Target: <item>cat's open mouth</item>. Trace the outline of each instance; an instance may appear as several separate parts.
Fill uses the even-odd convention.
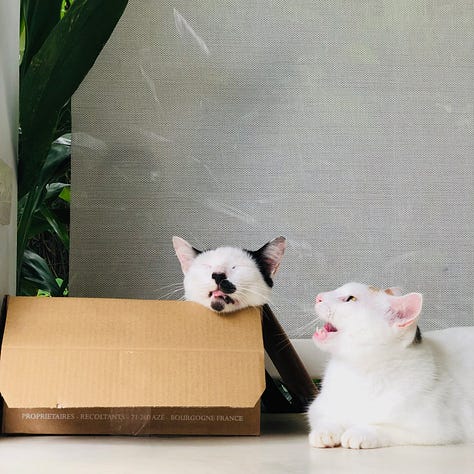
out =
[[[317,328],[313,336],[313,338],[319,341],[323,341],[328,338],[331,333],[335,333],[338,332],[337,328],[327,321],[322,328]]]
[[[220,311],[224,310],[226,304],[235,304],[235,300],[225,293],[218,289],[209,293],[209,297],[211,298],[211,308],[216,311]]]

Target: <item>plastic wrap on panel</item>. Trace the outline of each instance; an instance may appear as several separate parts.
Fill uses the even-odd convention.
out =
[[[422,330],[472,323],[473,238],[472,65],[469,39],[474,25],[467,0],[451,6],[418,0],[407,5],[371,3],[260,1],[231,2],[131,0],[115,32],[73,99],[73,185],[70,288],[73,295],[143,298],[180,298],[182,275],[171,244],[172,235],[180,235],[202,249],[226,244],[255,249],[277,235],[287,236],[287,250],[275,282],[271,306],[290,337],[309,337],[314,330],[313,295],[352,280],[383,286],[396,286],[426,294]]]

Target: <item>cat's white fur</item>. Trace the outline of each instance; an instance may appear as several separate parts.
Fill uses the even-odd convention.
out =
[[[224,303],[221,298],[222,308],[217,312],[225,313],[251,306],[260,306],[269,302],[271,287],[267,284],[257,263],[246,250],[235,247],[222,247],[202,252],[197,251],[186,241],[179,237],[173,237],[173,244],[184,275],[184,295],[186,300],[197,302],[211,309],[216,310],[215,302],[221,292],[212,277],[212,273],[225,274],[227,280],[235,286],[235,291],[228,294],[232,299],[232,303]],[[272,278],[278,269],[285,249],[285,241],[284,237],[278,237],[265,245],[261,250],[268,277]]]
[[[417,321],[421,310],[422,296],[416,293],[400,296],[357,283],[349,283],[333,291],[319,294],[316,299],[316,312],[319,318],[326,323],[324,328],[318,329],[313,338],[318,348],[331,354],[323,379],[322,390],[309,409],[308,416],[311,429],[308,442],[315,447],[371,448],[398,445],[436,445],[474,441],[474,327],[453,328],[425,333],[420,343],[415,340]]]

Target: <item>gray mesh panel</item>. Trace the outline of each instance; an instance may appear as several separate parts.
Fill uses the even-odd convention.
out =
[[[398,286],[425,294],[423,329],[473,324],[473,195],[472,136],[473,126],[472,3],[414,1],[372,2],[252,1],[232,2],[131,0],[122,21],[73,100],[73,194],[71,268],[71,293],[76,296],[160,298],[181,296],[181,292],[170,294],[183,277],[171,246],[171,235],[183,236],[197,247],[208,248],[224,244],[256,248],[279,234],[288,237],[288,248],[274,287],[273,308],[292,337],[310,336],[314,295],[352,280],[383,286]]]

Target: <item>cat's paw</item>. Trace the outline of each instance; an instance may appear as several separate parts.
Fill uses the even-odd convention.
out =
[[[380,436],[376,428],[369,426],[355,426],[345,431],[341,437],[341,446],[345,448],[356,449],[368,449],[381,447],[387,445]]]
[[[328,448],[340,446],[341,442],[341,435],[343,431],[342,427],[336,424],[323,424],[318,426],[310,432],[309,437],[309,444],[314,447],[321,448]]]

